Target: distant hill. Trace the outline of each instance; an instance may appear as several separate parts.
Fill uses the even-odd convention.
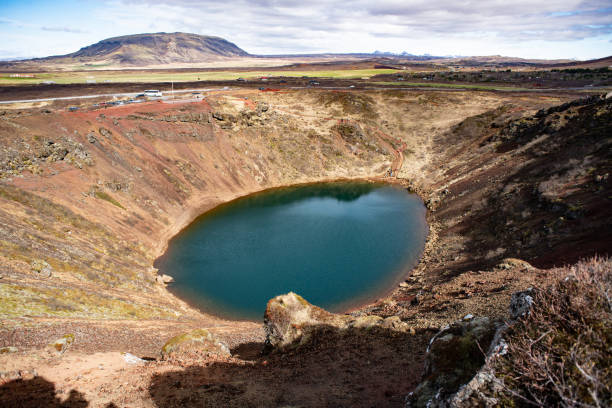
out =
[[[9,72],[33,72],[49,70],[81,70],[146,68],[165,69],[185,68],[256,67],[284,66],[303,69],[304,64],[315,64],[334,65],[358,62],[373,62],[375,68],[390,68],[405,69],[407,64],[425,68],[443,67],[482,68],[522,67],[535,69],[542,68],[598,68],[612,65],[611,57],[586,61],[578,61],[566,59],[551,60],[539,59],[528,59],[495,55],[491,56],[453,56],[414,55],[407,52],[395,53],[377,51],[373,53],[337,53],[254,55],[246,52],[231,42],[219,37],[177,32],[175,33],[150,33],[130,35],[108,38],[69,54],[15,61],[0,61],[0,69]]]
[[[552,67],[556,68],[564,69],[573,68],[582,68],[595,69],[599,68],[612,67],[612,55],[607,57],[603,58],[584,61],[574,61],[570,63],[564,64],[557,64]]]
[[[148,33],[109,38],[83,48],[71,54],[34,59],[27,62],[47,64],[69,64],[129,66],[146,66],[164,64],[184,64],[205,62],[227,57],[242,57],[249,56],[248,53],[225,39],[218,37],[186,33]]]

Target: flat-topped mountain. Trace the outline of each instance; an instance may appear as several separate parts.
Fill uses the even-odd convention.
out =
[[[106,39],[67,55],[46,57],[38,60],[47,62],[58,63],[72,62],[93,65],[106,64],[128,66],[143,66],[163,64],[171,64],[196,63],[214,60],[224,57],[242,57],[250,55],[232,43],[219,37],[177,32],[178,33],[151,33],[121,36]]]

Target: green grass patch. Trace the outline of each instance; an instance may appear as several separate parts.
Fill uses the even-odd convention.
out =
[[[118,207],[125,210],[125,209],[120,203],[107,193],[105,192],[100,191],[96,191],[95,194],[96,198],[100,199],[105,200]]]
[[[7,85],[12,85],[29,83],[34,84],[46,81],[52,81],[58,84],[83,83],[93,80],[97,83],[109,82],[113,83],[136,82],[149,83],[174,81],[176,82],[212,81],[233,80],[244,78],[248,80],[264,77],[277,77],[281,76],[288,77],[328,78],[345,79],[369,78],[375,75],[396,73],[400,71],[393,69],[358,69],[301,71],[279,70],[237,71],[214,71],[186,72],[178,70],[173,72],[141,71],[126,70],[120,71],[99,71],[53,72],[37,73],[35,78],[11,78],[8,73],[0,73],[0,84]]]
[[[379,82],[373,82],[373,84],[384,85],[402,86],[411,87],[422,87],[441,88],[464,89],[491,90],[500,90],[523,91],[530,90],[527,88],[510,87],[500,86],[483,85],[461,84],[437,83],[427,83],[407,82],[401,81],[387,82],[381,81]]]
[[[76,288],[47,288],[7,284],[0,284],[0,296],[3,300],[0,304],[0,318],[12,318],[26,316],[40,316],[71,317],[101,319],[140,319],[163,318],[175,318],[178,314],[164,308],[151,305],[134,303],[110,296],[86,291]]]

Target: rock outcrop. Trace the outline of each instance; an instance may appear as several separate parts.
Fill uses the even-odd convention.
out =
[[[229,356],[230,352],[228,346],[221,341],[213,334],[206,329],[197,329],[174,337],[166,342],[161,351],[162,357],[165,358],[172,356],[177,356],[205,354],[213,354],[221,356]]]
[[[163,274],[156,276],[156,281],[157,283],[162,285],[166,285],[170,283],[174,282],[174,278],[166,274]]]
[[[385,318],[372,315],[367,315],[356,317],[331,313],[321,308],[311,304],[299,295],[292,292],[275,297],[268,302],[264,317],[264,327],[266,335],[266,345],[275,349],[282,350],[298,347],[309,341],[314,331],[324,327],[344,330],[352,328],[361,329],[370,329],[376,327],[403,332],[412,332],[409,326],[396,316]]]
[[[76,337],[72,334],[67,334],[62,337],[49,344],[50,347],[60,354],[62,354],[66,352],[70,346],[74,343]]]
[[[446,407],[448,398],[475,375],[485,362],[485,353],[495,336],[498,329],[503,326],[503,322],[490,319],[486,317],[472,317],[455,323],[442,329],[432,339],[428,350],[422,382],[410,396],[408,407]]]
[[[507,353],[507,344],[503,337],[507,329],[518,319],[529,313],[533,304],[534,288],[512,294],[509,307],[510,322],[506,323],[500,320],[492,320],[486,317],[475,318],[470,315],[460,321],[442,329],[432,338],[427,353],[423,382],[407,397],[407,407],[450,407],[483,405],[488,406],[496,406],[499,402],[490,398],[491,392],[482,392],[485,388],[490,390],[500,386],[500,382],[487,364],[490,360]]]
[[[309,303],[302,297],[292,292],[287,294],[278,296],[269,301],[264,316],[264,326],[266,334],[266,344],[280,349],[298,345],[308,340],[312,327],[317,326],[326,325],[336,327],[342,327],[346,325],[350,319],[348,316],[335,315]]]
[[[533,304],[533,300],[534,290],[531,288],[524,291],[514,293],[512,297],[510,302],[509,311],[511,318],[515,320],[523,316],[529,312]]]

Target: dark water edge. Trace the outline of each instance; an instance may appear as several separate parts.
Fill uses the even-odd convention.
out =
[[[154,264],[161,272],[173,276],[176,282],[168,288],[173,294],[206,313],[233,320],[261,321],[267,300],[277,295],[293,291],[303,296],[310,302],[333,312],[339,313],[370,303],[392,291],[420,259],[428,232],[424,206],[419,197],[393,185],[360,181],[343,181],[300,185],[271,189],[245,196],[220,205],[201,215],[169,242],[167,251]]]

